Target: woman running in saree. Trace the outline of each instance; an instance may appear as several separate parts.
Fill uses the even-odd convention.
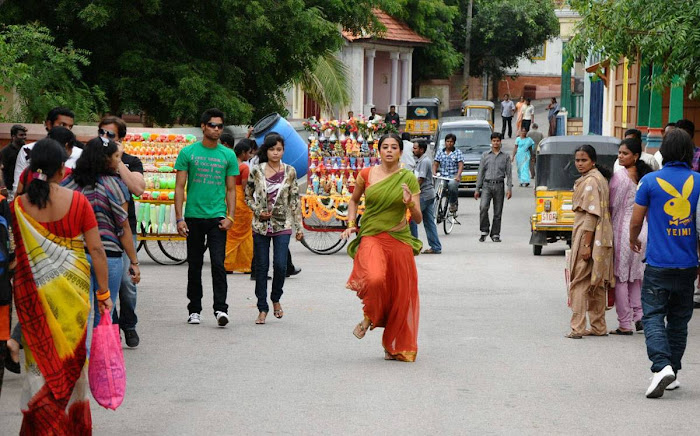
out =
[[[588,144],[578,147],[575,154],[575,165],[581,176],[574,184],[573,203],[572,209],[575,214],[572,236],[571,253],[569,266],[570,276],[569,296],[571,304],[572,315],[570,325],[572,330],[565,337],[573,339],[580,339],[584,336],[608,336],[605,320],[606,300],[606,290],[614,284],[613,267],[613,231],[608,204],[609,200],[609,191],[607,178],[610,174],[607,170],[596,166],[597,155],[594,148]],[[590,330],[586,330],[586,312],[588,312]]]
[[[91,254],[99,288],[97,292],[98,308],[102,311],[112,309],[108,284],[107,260],[91,205],[83,195],[57,185],[64,177],[66,153],[58,142],[48,138],[36,142],[30,168],[34,175],[24,194],[16,198],[12,205],[13,226],[17,263],[14,282],[15,304],[22,327],[26,360],[24,390],[22,396],[23,421],[20,435],[91,435],[92,427],[88,396],[86,348],[87,325],[90,312],[90,266],[86,258],[84,243]]]
[[[531,177],[529,168],[530,164],[531,153],[533,153],[535,144],[533,139],[527,136],[527,131],[524,127],[519,130],[519,135],[516,139],[515,146],[512,156],[512,160],[515,160],[517,164],[517,169],[520,185],[521,187],[525,186],[529,186]]]
[[[419,304],[417,272],[413,256],[419,254],[422,247],[421,241],[411,236],[405,213],[410,210],[412,219],[418,224],[422,221],[419,196],[420,189],[416,177],[411,171],[398,168],[403,143],[397,134],[386,134],[379,140],[380,165],[363,169],[357,178],[356,186],[349,203],[348,226],[341,237],[348,238],[353,232],[359,235],[349,244],[348,253],[354,260],[353,270],[347,284],[348,288],[355,291],[364,304],[364,319],[355,327],[354,334],[358,339],[363,338],[369,328],[384,327],[383,342],[386,360],[415,361],[417,350],[417,339],[419,319]],[[362,225],[359,232],[355,224],[359,202],[364,193],[366,207],[362,217]]]
[[[250,159],[250,153],[252,140],[244,138],[235,145],[234,149],[238,162],[240,175],[235,177],[236,191],[236,219],[234,223],[227,233],[225,264],[225,268],[227,272],[233,272],[250,273],[253,256],[253,240],[252,229],[253,213],[246,203],[245,198],[245,187],[247,183],[250,170],[246,161]]]

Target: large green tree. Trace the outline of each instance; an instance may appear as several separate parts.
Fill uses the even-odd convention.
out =
[[[506,70],[516,66],[520,58],[532,55],[547,40],[559,34],[559,24],[555,12],[555,6],[553,0],[475,0],[473,12],[470,73],[476,77],[488,74],[497,80],[505,75]],[[452,44],[460,53],[464,51],[466,36],[466,20],[468,0],[445,0],[445,3],[459,7],[459,16],[455,21],[451,40]]]
[[[90,120],[106,108],[104,92],[97,86],[90,86],[82,80],[81,67],[89,66],[89,52],[75,48],[70,44],[60,48],[56,47],[48,29],[30,23],[24,26],[12,25],[0,28],[0,87],[10,91],[19,99],[19,104],[12,104],[4,97],[0,97],[0,107],[5,113],[4,120],[22,122],[41,122],[51,108],[57,106],[70,106],[75,112],[78,120]]]
[[[677,84],[693,84],[692,97],[700,97],[700,2],[684,0],[618,0],[614,1],[570,0],[571,6],[578,11],[582,18],[578,26],[577,33],[573,38],[569,46],[570,50],[579,57],[584,57],[590,54],[598,54],[615,65],[625,57],[635,60],[640,53],[645,63],[649,62],[662,67],[664,73],[654,78],[651,84],[658,89],[663,89],[678,80]]]
[[[85,82],[99,85],[106,93],[110,110],[115,113],[143,110],[155,122],[165,125],[175,122],[196,123],[202,108],[217,106],[227,113],[231,123],[249,123],[268,112],[283,110],[282,88],[316,63],[319,56],[340,48],[342,40],[338,31],[339,27],[374,29],[378,25],[370,12],[375,0],[202,0],[195,2],[187,0],[56,0],[48,8],[45,2],[33,0],[7,0],[0,10],[1,22],[21,24],[36,19],[52,31],[58,47],[68,46],[72,40],[76,48],[90,50],[90,64],[83,68]],[[381,0],[386,3],[390,5],[392,0]]]

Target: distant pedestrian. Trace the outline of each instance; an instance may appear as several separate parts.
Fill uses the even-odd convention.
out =
[[[532,139],[535,145],[531,154],[530,167],[531,176],[535,178],[536,161],[540,143],[545,136],[539,131],[539,128],[538,124],[533,122],[527,136]]]
[[[642,243],[639,238],[645,215],[648,223],[648,241],[645,254],[647,265],[645,269],[641,293],[643,314],[642,321],[646,339],[647,353],[651,362],[652,380],[646,392],[647,398],[658,398],[664,394],[664,390],[678,387],[677,379],[687,342],[688,324],[693,314],[693,291],[698,267],[697,206],[700,195],[700,174],[691,170],[693,143],[689,135],[681,129],[675,128],[666,134],[660,148],[663,159],[663,168],[659,171],[648,174],[641,179],[630,224],[630,246],[633,251],[641,253]]]
[[[397,129],[399,128],[400,124],[400,118],[398,114],[397,112],[396,114],[396,107],[395,105],[391,105],[389,109],[389,111],[385,116],[385,123],[392,126]]]
[[[427,141],[423,139],[419,139],[413,143],[413,154],[417,160],[414,172],[420,186],[420,206],[424,228],[430,248],[422,252],[425,254],[440,254],[442,249],[438,234],[435,218],[435,198],[436,194],[433,183],[432,163],[429,155],[426,151],[428,146]],[[413,237],[417,237],[416,233]]]
[[[535,110],[534,106],[531,103],[531,99],[526,99],[524,104],[521,108],[522,118],[522,122],[521,127],[526,129],[528,133],[534,120],[534,116]]]
[[[225,267],[226,232],[230,229],[234,222],[236,203],[235,176],[239,175],[238,162],[233,151],[218,143],[224,127],[224,113],[217,109],[213,108],[205,111],[200,118],[203,139],[182,149],[179,153],[175,165],[176,170],[175,211],[178,233],[187,240],[188,278],[187,288],[189,324],[200,324],[203,292],[201,279],[204,252],[208,248],[210,253],[212,282],[214,300],[213,309],[218,325],[222,327],[228,324],[227,283]],[[187,187],[187,204],[183,214],[186,185]]]
[[[489,234],[493,242],[501,242],[500,235],[504,196],[509,200],[512,196],[512,181],[511,158],[502,151],[502,138],[498,132],[492,132],[491,137],[491,150],[483,154],[480,161],[477,178],[476,190],[474,194],[475,201],[480,199],[480,227],[481,235],[478,241],[483,242]],[[489,224],[489,211],[492,200],[493,202],[493,224]]]
[[[504,98],[501,102],[501,106],[502,126],[501,138],[505,138],[506,126],[508,130],[508,137],[512,139],[512,120],[516,110],[514,103],[510,99],[509,94],[505,94]]]
[[[523,108],[525,105],[525,101],[523,96],[521,96],[518,101],[515,105],[516,127],[516,132],[519,132],[522,126],[523,115]]]
[[[267,300],[267,279],[270,263],[270,245],[273,244],[273,277],[270,298],[273,304],[273,313],[276,318],[281,319],[284,314],[280,301],[287,272],[287,257],[290,239],[293,234],[298,242],[303,238],[300,200],[296,172],[293,166],[282,163],[284,151],[284,139],[276,133],[271,133],[266,136],[263,144],[258,151],[260,164],[252,168],[245,189],[246,203],[253,212],[253,247],[255,254],[255,262],[256,280],[255,291],[259,313],[255,324],[265,324],[269,308]]]
[[[520,186],[525,187],[529,186],[530,182],[530,167],[531,155],[534,151],[534,142],[531,138],[527,137],[527,132],[524,126],[520,130],[519,135],[515,141],[515,147],[511,158],[516,162]]]
[[[557,116],[560,110],[560,106],[555,97],[553,97],[550,103],[547,107],[548,113],[549,129],[548,136],[556,136],[557,132]]]
[[[570,325],[571,331],[565,337],[573,339],[580,339],[584,336],[608,336],[605,318],[607,289],[614,284],[613,263],[613,231],[609,209],[609,187],[607,179],[610,175],[609,170],[597,166],[597,155],[593,146],[585,144],[579,147],[575,153],[575,167],[582,176],[574,183],[573,204],[572,209],[575,215],[571,242],[571,254],[568,268],[570,273],[569,297],[572,313]],[[586,312],[590,325],[590,330],[586,328]]]
[[[639,159],[643,161],[654,171],[660,169],[660,165],[653,155],[642,151]],[[624,134],[624,139],[631,139],[636,141],[639,143],[639,147],[642,147],[642,134],[640,130],[636,129],[627,129]],[[614,164],[614,172],[620,171],[623,167],[617,158]]]
[[[641,178],[653,170],[640,158],[641,152],[641,143],[635,139],[626,139],[621,142],[618,154],[618,159],[624,170],[614,172],[610,182],[610,206],[614,235],[615,306],[618,317],[619,327],[609,333],[621,335],[632,335],[634,330],[641,331],[642,327],[641,285],[644,272],[643,254],[632,251],[628,243],[630,224],[638,183]],[[644,251],[647,237],[647,227],[645,222],[639,237]]]
[[[244,138],[239,141],[233,148],[235,154],[238,160],[240,175],[235,177],[236,189],[236,219],[234,223],[227,233],[225,265],[227,273],[237,272],[246,273],[251,273],[251,264],[253,257],[253,238],[252,229],[253,213],[247,205],[245,199],[245,190],[250,172],[249,166],[246,162],[250,157],[250,152],[252,140]],[[229,145],[222,140],[225,146]]]
[[[376,111],[376,109],[373,105],[370,109],[370,114],[368,118],[369,121],[372,121],[379,116]]]
[[[70,156],[74,147],[74,143],[76,139],[72,131],[64,127],[59,126],[55,126],[48,132],[47,137],[55,140],[64,147],[67,156]],[[18,182],[14,187],[15,193],[16,196],[21,195],[25,192],[25,188],[33,179],[35,175],[27,168],[22,173]],[[69,176],[72,172],[75,162],[72,167],[68,167],[68,161],[66,164],[64,171],[64,178]],[[81,149],[78,155],[82,153]]]
[[[25,145],[27,136],[27,128],[22,125],[16,124],[11,127],[10,132],[11,142],[0,151],[0,162],[2,165],[2,171],[4,186],[10,194],[14,191],[14,173],[17,157],[22,147]],[[13,198],[9,198],[10,202]]]
[[[423,243],[411,236],[406,218],[407,210],[417,223],[421,223],[420,189],[414,174],[399,167],[399,159],[403,145],[398,135],[391,133],[381,137],[379,141],[380,165],[364,168],[357,178],[356,186],[349,203],[347,229],[342,233],[342,238],[348,238],[355,232],[358,236],[349,244],[348,253],[354,260],[352,273],[346,284],[363,302],[364,319],[355,327],[353,334],[361,340],[369,329],[384,327],[382,342],[385,352],[385,359],[412,362],[416,360],[419,317],[418,279],[414,256],[420,252]],[[364,193],[365,207],[359,232],[356,223],[358,205]]]
[[[414,155],[411,151],[413,148],[413,143],[411,140],[411,135],[407,132],[402,132],[401,137],[403,144],[403,150],[407,150],[401,156],[401,163],[402,167],[407,169],[410,171],[414,171],[416,164],[415,160]]]

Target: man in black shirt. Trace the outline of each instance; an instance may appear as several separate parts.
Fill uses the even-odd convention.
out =
[[[17,124],[11,127],[11,142],[4,148],[0,152],[0,161],[2,164],[2,172],[4,185],[8,192],[13,192],[14,188],[14,176],[15,166],[18,154],[22,147],[25,145],[27,136],[27,128],[21,125]]]
[[[131,263],[125,253],[124,261],[125,269],[119,293],[120,305],[118,319],[119,327],[124,331],[125,341],[128,347],[137,347],[140,340],[136,331],[137,317],[135,311],[137,296],[137,286],[132,282],[129,270]],[[145,188],[144,172],[142,163],[138,157],[122,152],[121,162],[118,168],[118,174],[131,193],[137,196],[141,195]],[[98,134],[116,142],[123,152],[122,139],[126,136],[127,125],[121,118],[110,116],[102,119],[98,127]],[[137,247],[137,238],[135,208],[133,198],[129,197],[128,217],[134,241],[134,247]]]
[[[386,114],[385,119],[385,123],[388,125],[393,125],[397,130],[399,127],[400,123],[400,119],[398,113],[396,113],[396,109],[395,105],[391,105],[389,113]]]

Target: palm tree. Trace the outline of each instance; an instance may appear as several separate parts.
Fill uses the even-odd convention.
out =
[[[304,93],[320,105],[322,110],[328,113],[334,113],[334,108],[347,106],[351,103],[350,86],[348,76],[348,67],[331,51],[327,51],[322,55],[300,75],[297,79],[293,80],[294,85],[299,85]]]

